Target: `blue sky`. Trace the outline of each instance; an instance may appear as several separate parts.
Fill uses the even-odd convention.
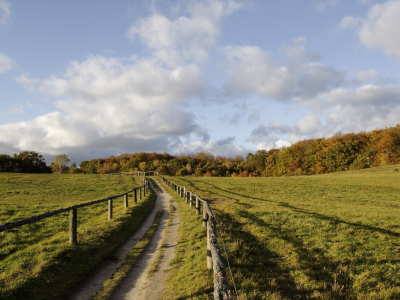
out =
[[[25,150],[36,151],[44,155],[49,163],[56,154],[66,154],[75,161],[143,151],[179,154],[205,151],[224,156],[245,155],[250,152],[286,146],[303,139],[330,136],[338,131],[347,132],[367,131],[399,123],[400,107],[399,61],[400,55],[400,1],[336,0],[273,0],[111,1],[20,1],[0,0],[0,153],[11,154]]]

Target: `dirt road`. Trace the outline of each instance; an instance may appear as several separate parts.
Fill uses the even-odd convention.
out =
[[[168,265],[174,255],[175,247],[177,243],[177,238],[179,223],[179,216],[176,203],[172,203],[174,209],[172,223],[169,228],[165,247],[159,262],[158,267],[151,278],[147,278],[148,271],[158,253],[167,228],[169,213],[169,201],[172,197],[160,188],[161,192],[154,188],[153,184],[151,181],[149,185],[153,188],[157,195],[156,203],[154,208],[135,233],[121,246],[117,249],[113,255],[113,260],[103,262],[96,270],[90,278],[75,292],[67,299],[72,300],[89,300],[93,294],[99,290],[105,280],[109,279],[112,275],[121,265],[125,259],[127,254],[143,236],[151,226],[158,210],[162,208],[163,212],[159,224],[150,242],[132,269],[112,294],[112,299],[161,299],[164,285],[167,275],[164,271],[168,269]]]

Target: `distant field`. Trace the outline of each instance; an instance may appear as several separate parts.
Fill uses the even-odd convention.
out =
[[[170,177],[172,181],[184,186],[206,198],[212,199],[211,207],[222,227],[228,250],[228,254],[236,284],[242,299],[400,299],[400,172],[395,171],[400,165],[322,175],[269,178],[244,178]],[[172,276],[169,280],[170,290],[181,291],[175,298],[171,295],[171,299],[209,299],[211,292],[205,284],[205,274],[197,274],[203,278],[199,285],[193,285],[181,279],[193,277],[194,270],[202,270],[206,267],[204,250],[199,253],[205,259],[197,260],[193,251],[184,251],[178,246],[178,256],[171,271]],[[180,239],[190,245],[204,243],[205,231],[200,229],[202,223],[198,222],[195,228],[181,226]],[[198,231],[203,232],[193,237],[193,242],[184,240],[186,236]]]
[[[132,196],[129,209],[123,208],[123,198],[114,200],[114,220],[107,221],[107,202],[102,203],[78,209],[78,245],[72,246],[68,243],[69,225],[69,216],[68,212],[57,215],[40,221],[0,233],[0,299],[63,299],[91,270],[126,238],[141,222],[154,205],[155,199],[155,194],[151,192],[135,206]],[[125,192],[142,185],[140,178],[127,176],[35,174],[0,173],[0,224],[25,218],[31,216],[60,208],[104,198]]]

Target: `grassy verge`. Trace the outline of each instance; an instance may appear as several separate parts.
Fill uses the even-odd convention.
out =
[[[400,293],[400,227],[399,223],[400,205],[400,172],[394,172],[400,165],[313,176],[302,176],[271,178],[170,178],[175,182],[188,188],[206,198],[212,199],[211,206],[222,227],[228,250],[228,255],[241,299],[400,299]],[[175,268],[182,272],[171,272],[170,285],[171,291],[176,288],[188,299],[206,297],[203,284],[197,285],[197,278],[204,282],[202,275],[188,279],[193,270],[205,268],[205,258],[188,260],[191,244],[188,239],[186,244],[182,244]],[[190,228],[192,222],[199,223],[198,219],[192,221],[188,218],[182,221],[180,236],[183,242],[187,234],[192,234],[198,229]],[[199,241],[203,251],[205,247]]]
[[[113,275],[110,279],[104,282],[102,288],[92,296],[92,299],[95,300],[109,299],[112,293],[115,289],[129,272],[150,241],[158,225],[160,218],[162,214],[161,208],[157,213],[153,223],[150,228],[139,242],[131,249],[126,258],[124,262],[121,266]]]
[[[85,278],[89,275],[94,268],[114,250],[137,228],[154,206],[156,195],[151,189],[149,194],[135,206],[130,200],[130,207],[125,210],[122,198],[114,200],[114,217],[111,221],[107,221],[107,202],[78,209],[78,242],[77,246],[71,246],[68,241],[68,212],[4,232],[0,233],[0,299],[63,299]],[[12,183],[12,187],[0,185],[0,213],[1,223],[18,219],[58,208],[89,201],[121,193],[141,184],[140,179],[126,176],[73,175],[31,174],[14,174],[1,173],[0,180],[6,185]]]
[[[152,276],[156,270],[159,264],[161,256],[162,256],[164,248],[165,248],[167,238],[172,221],[174,208],[172,204],[170,202],[169,211],[169,216],[167,226],[165,231],[164,238],[161,244],[160,249],[153,262],[150,268],[149,269],[147,276],[148,278]]]
[[[206,259],[206,232],[202,225],[202,217],[195,214],[195,209],[191,207],[172,189],[165,184],[162,180],[158,180],[166,192],[172,196],[172,200],[176,202],[178,206],[180,221],[178,239],[178,243],[175,252],[175,256],[171,263],[171,267],[167,281],[168,288],[164,295],[164,299],[214,299],[213,294],[213,270],[207,270]]]

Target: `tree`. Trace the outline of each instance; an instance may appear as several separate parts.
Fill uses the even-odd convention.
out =
[[[55,157],[52,163],[52,169],[53,173],[63,174],[68,172],[69,169],[67,165],[68,164],[70,160],[68,159],[67,155],[63,154],[56,156]]]
[[[50,172],[50,168],[46,166],[45,160],[42,155],[39,154],[33,151],[24,151],[18,154],[14,153],[13,158],[14,158],[15,166],[14,171],[18,172],[29,173],[46,173]]]

